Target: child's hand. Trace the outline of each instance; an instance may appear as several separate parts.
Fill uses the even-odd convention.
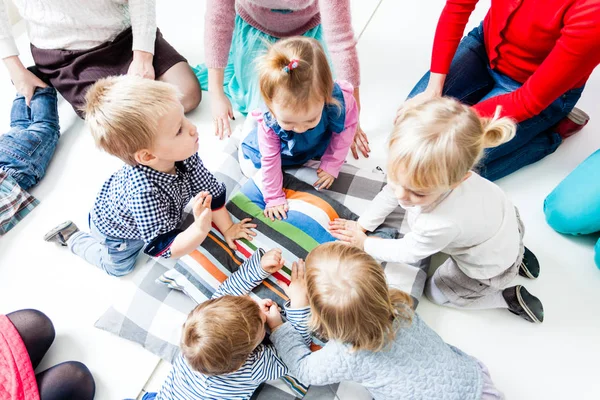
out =
[[[329,222],[329,227],[330,231],[349,230],[355,230],[363,232],[366,232],[366,230],[360,226],[357,221],[348,220],[339,218],[337,218],[334,220]]]
[[[300,308],[307,307],[309,304],[306,285],[305,272],[305,265],[303,260],[299,258],[298,262],[294,262],[292,266],[291,282],[289,286],[284,282],[278,280],[278,285],[282,287],[287,295],[290,299],[290,304],[291,308]]]
[[[200,192],[193,200],[193,206],[194,224],[199,228],[201,232],[209,232],[211,228],[212,218],[212,213],[211,206],[212,196],[207,192]]]
[[[335,179],[334,177],[325,171],[320,168],[318,169],[317,170],[317,175],[319,179],[312,185],[318,190],[327,189],[329,189],[333,183]]]
[[[282,325],[283,323],[279,306],[276,303],[269,299],[265,299],[271,303],[266,310],[262,309],[266,316],[266,320],[267,324],[271,330],[271,332],[275,331],[278,327]],[[266,301],[262,307],[266,306]]]
[[[251,241],[253,236],[256,236],[256,233],[252,229],[257,227],[257,225],[251,222],[250,224],[251,218],[245,218],[238,223],[234,224],[228,229],[223,233],[225,240],[231,249],[236,249],[234,241],[236,239],[240,239],[242,238]]]
[[[265,217],[272,219],[270,220],[274,222],[276,217],[279,220],[286,219],[287,217],[287,212],[289,209],[287,202],[286,203],[281,205],[270,207],[265,208],[264,213]]]
[[[364,243],[367,237],[364,231],[360,225],[354,221],[339,220],[341,221],[335,220],[330,222],[330,232],[335,238],[364,250]]]
[[[285,261],[282,256],[282,250],[277,248],[269,251],[264,254],[261,259],[261,266],[263,270],[271,274],[280,270],[283,266]]]

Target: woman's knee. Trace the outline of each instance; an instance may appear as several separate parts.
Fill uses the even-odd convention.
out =
[[[55,338],[55,329],[51,320],[45,314],[38,310],[32,309],[23,309],[7,314],[7,316],[11,321],[21,336],[25,341],[31,338],[37,342],[44,342],[49,348]]]
[[[201,102],[202,94],[199,82],[188,63],[182,61],[173,66],[157,79],[170,83],[176,86],[180,92],[181,96],[181,102],[186,113],[195,109],[199,104]]]
[[[93,400],[95,393],[95,381],[90,371],[85,364],[77,361],[69,361],[57,365],[39,374],[38,379],[38,387],[40,392],[41,398],[64,399]]]

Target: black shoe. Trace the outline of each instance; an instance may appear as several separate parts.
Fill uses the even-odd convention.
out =
[[[530,322],[537,323],[543,322],[544,316],[543,306],[540,300],[536,297],[532,295],[521,285],[517,285],[503,290],[502,294],[509,307],[509,311],[517,315]]]
[[[62,246],[67,246],[67,242],[71,236],[75,233],[79,231],[78,227],[74,223],[70,221],[66,221],[54,228],[45,235],[44,238],[45,241],[57,243]]]
[[[519,267],[519,275],[530,279],[534,279],[538,278],[540,271],[539,261],[533,253],[525,246],[524,255],[522,261]]]

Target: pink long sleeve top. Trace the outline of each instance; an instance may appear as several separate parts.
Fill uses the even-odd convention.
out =
[[[327,47],[332,59],[338,79],[349,81],[356,88],[360,83],[359,64],[353,28],[351,22],[351,13],[350,0],[207,0],[207,9],[205,23],[205,46],[206,64],[208,68],[226,68],[235,22],[236,14],[253,27],[272,36],[279,38],[300,35],[321,24],[323,29]]]
[[[343,81],[336,81],[333,92],[333,97],[340,103],[340,107],[332,104],[326,104],[319,122],[315,127],[303,133],[298,133],[283,130],[270,112],[251,113],[258,121],[257,128],[249,134],[242,144],[242,151],[245,157],[251,160],[257,168],[261,168],[262,176],[262,191],[267,208],[287,203],[283,188],[283,175],[282,168],[301,165],[316,157],[321,157],[320,168],[334,177],[337,178],[354,138],[358,122],[358,108],[354,98],[352,85]]]

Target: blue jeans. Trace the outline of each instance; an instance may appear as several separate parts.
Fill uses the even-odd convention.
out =
[[[45,174],[48,165],[55,151],[60,136],[60,132],[57,105],[57,95],[55,89],[51,87],[37,88],[31,100],[30,107],[26,105],[24,96],[18,94],[13,103],[11,111],[11,127],[10,131],[0,136],[0,168],[15,179],[21,188],[25,190],[38,183]]]
[[[600,181],[596,178],[600,168],[600,150],[597,150],[583,162],[560,183],[547,197],[544,202],[544,211],[548,224],[556,231],[564,234],[577,235],[585,235],[600,232]],[[595,245],[595,263],[600,269],[600,239]]]
[[[479,174],[493,181],[508,175],[525,166],[533,163],[554,152],[563,140],[552,128],[570,113],[579,99],[583,91],[582,87],[570,90],[557,99],[539,114],[518,124],[516,135],[512,140],[495,148],[487,149],[479,167]],[[453,60],[443,88],[443,95],[455,98],[468,105],[473,105],[490,98],[512,92],[520,88],[522,84],[489,68],[489,59],[484,45],[483,24],[474,29],[461,41]],[[408,97],[410,98],[424,91],[429,81],[428,71],[412,90]]]
[[[90,219],[90,233],[79,231],[72,235],[67,244],[70,250],[75,254],[84,259],[89,263],[102,269],[110,275],[115,276],[123,276],[128,274],[133,271],[139,253],[143,248],[145,244],[143,240],[125,239],[108,236],[99,231]]]

